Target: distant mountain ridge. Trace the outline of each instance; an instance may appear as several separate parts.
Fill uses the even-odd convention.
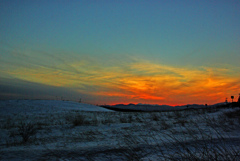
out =
[[[142,104],[141,103],[137,104],[133,104],[131,103],[126,105],[122,104],[112,105],[104,105],[100,107],[102,107],[113,110],[117,111],[132,112],[155,112],[160,111],[158,112],[165,111],[171,111],[182,110],[195,109],[208,108],[212,108],[221,106],[225,106],[227,104],[224,102],[220,103],[218,103],[213,105],[209,105],[197,104],[190,104],[179,106],[162,105],[158,105]],[[228,105],[230,105],[229,103]]]

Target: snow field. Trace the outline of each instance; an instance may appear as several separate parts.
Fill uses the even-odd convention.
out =
[[[15,102],[17,101],[4,101],[0,103],[0,159],[3,160],[202,160],[239,160],[240,148],[240,125],[240,117],[231,114],[240,112],[240,108],[228,109],[204,109],[184,111],[162,112],[128,112],[114,112],[90,105],[86,105],[73,102],[61,101],[31,101],[27,100]],[[25,143],[21,134],[18,134],[22,127],[31,127],[32,124],[36,133],[31,135]],[[91,106],[91,112],[87,109]]]

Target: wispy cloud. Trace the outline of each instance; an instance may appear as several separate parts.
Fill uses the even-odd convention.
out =
[[[142,59],[138,59],[123,61],[120,63],[115,59],[104,63],[92,58],[81,58],[77,57],[76,59],[62,58],[56,58],[56,54],[52,55],[47,53],[43,53],[42,57],[38,56],[43,63],[39,62],[34,59],[34,55],[29,56],[29,60],[33,60],[34,64],[23,63],[23,65],[16,68],[6,68],[3,74],[9,75],[15,78],[28,81],[52,86],[65,87],[90,95],[109,98],[109,103],[120,102],[134,102],[179,104],[190,103],[203,103],[207,102],[212,103],[220,101],[231,94],[237,94],[240,87],[239,68],[235,67],[224,68],[218,67],[180,67],[158,64]],[[51,65],[51,61],[53,61],[54,66]],[[48,61],[50,64],[45,65]],[[11,66],[10,62],[7,66]],[[47,61],[44,59],[50,59]]]

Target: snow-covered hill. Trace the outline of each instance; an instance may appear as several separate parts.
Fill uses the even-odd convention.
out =
[[[11,100],[7,101],[0,101],[0,160],[103,160],[158,160],[240,160],[240,107],[216,108],[200,108],[194,105],[195,110],[183,110],[159,112],[115,112],[96,106],[74,102],[66,101],[34,100]]]
[[[53,100],[3,100],[5,101],[0,101],[0,110],[1,114],[18,113],[36,113],[55,112],[60,112],[73,110],[80,111],[102,111],[100,112],[107,111],[112,111],[101,107],[100,107],[92,105],[69,101]]]

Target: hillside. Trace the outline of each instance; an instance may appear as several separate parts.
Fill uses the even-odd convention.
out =
[[[7,100],[3,101],[0,101],[0,109],[1,114],[9,114],[13,112],[14,113],[31,113],[35,112],[36,113],[55,112],[61,112],[73,110],[80,111],[111,111],[104,108],[88,104],[81,103],[69,101],[53,100]]]
[[[33,100],[11,100],[7,101],[0,101],[0,160],[103,160],[185,160],[189,161],[196,160],[240,160],[240,108],[207,108],[194,110],[178,111],[154,112],[115,112],[99,107],[91,105],[65,101]]]

